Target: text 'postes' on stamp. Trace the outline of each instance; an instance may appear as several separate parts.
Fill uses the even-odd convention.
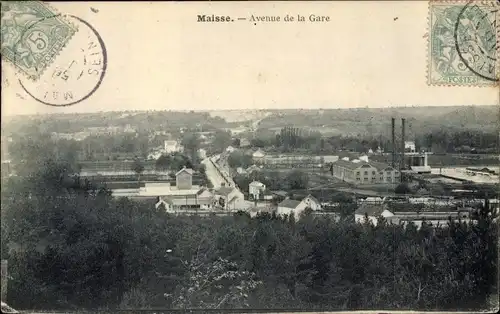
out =
[[[71,24],[55,11],[39,1],[1,1],[1,54],[3,58],[11,62],[17,68],[31,79],[37,80],[43,72],[77,31],[77,27]]]
[[[499,6],[494,2],[483,1],[483,2],[472,1],[468,3],[460,2],[455,3],[435,1],[430,1],[429,24],[428,67],[428,83],[432,85],[490,86],[498,84],[498,25],[497,20]]]

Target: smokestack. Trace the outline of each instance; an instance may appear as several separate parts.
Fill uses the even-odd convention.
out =
[[[401,155],[401,169],[404,169],[405,165],[405,128],[405,118],[403,118],[401,119],[402,125],[402,131],[401,146],[402,144],[401,150],[402,148]]]
[[[396,152],[395,137],[395,118],[392,118],[392,124],[391,128],[392,136],[392,166],[394,169],[395,165]]]

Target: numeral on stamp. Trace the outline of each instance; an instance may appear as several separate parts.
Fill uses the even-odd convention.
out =
[[[39,1],[1,1],[1,52],[2,58],[10,62],[31,79],[37,80],[43,72],[76,32],[77,28],[71,24],[64,20],[62,16]]]

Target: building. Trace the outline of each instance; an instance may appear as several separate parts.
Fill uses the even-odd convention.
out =
[[[288,198],[288,192],[281,190],[277,190],[279,191],[272,191],[273,198],[280,202]]]
[[[356,159],[351,161],[343,159],[333,162],[331,168],[333,176],[343,181],[354,184],[388,184],[400,182],[400,175],[399,171],[384,163],[374,162],[368,162]]]
[[[204,187],[197,185],[193,185],[193,175],[194,173],[192,169],[184,168],[176,173],[176,182],[175,187],[168,182],[163,181],[145,182],[143,187],[139,187],[116,189],[112,189],[113,196],[118,197],[122,196],[139,198],[137,199],[159,197],[164,200],[168,199],[172,201],[175,206],[181,205],[196,208],[202,208],[205,203],[200,203],[200,199],[207,197],[211,197],[207,194],[208,190]]]
[[[170,153],[181,152],[183,151],[183,147],[175,140],[165,140],[164,143],[164,149],[165,153],[170,154]]]
[[[297,221],[300,216],[300,215],[305,209],[307,207],[306,204],[300,201],[296,200],[288,199],[284,200],[278,204],[277,210],[277,214],[282,216],[287,215],[292,215],[292,213]]]
[[[263,198],[266,188],[265,184],[262,183],[258,181],[254,181],[249,184],[249,194],[252,200],[257,200],[261,199],[261,195]]]
[[[175,174],[176,178],[176,186],[178,190],[187,190],[192,189],[192,182],[193,170],[188,168],[184,167]]]
[[[405,144],[405,152],[415,153],[416,151],[416,149],[415,142],[411,141],[405,141],[404,146]]]
[[[176,212],[183,211],[191,209],[200,210],[210,210],[215,207],[215,203],[214,196],[212,192],[206,188],[201,188],[197,193],[193,194],[186,195],[180,196],[176,195],[164,196],[159,196],[154,208],[159,209],[161,205],[165,211],[170,212]]]
[[[253,218],[257,216],[259,214],[265,213],[272,214],[276,209],[271,206],[266,206],[262,207],[262,206],[260,207],[253,207],[248,209],[247,211],[249,214],[251,218]]]
[[[339,156],[332,156],[328,155],[330,156],[321,156],[323,157],[323,161],[325,164],[329,164],[337,161],[338,159],[339,161]]]
[[[199,149],[198,150],[198,156],[200,159],[204,159],[207,158],[207,151],[205,149],[201,148]]]
[[[426,153],[421,154],[415,153],[405,155],[406,165],[409,165],[408,166],[412,172],[421,173],[431,173],[432,169],[431,168],[428,164],[428,154]]]
[[[355,220],[357,223],[361,223],[365,222],[365,218],[368,217],[368,220],[376,226],[378,222],[378,217],[381,216],[385,218],[389,218],[394,216],[394,214],[388,210],[385,205],[367,204],[362,204],[355,212]]]
[[[226,149],[226,152],[231,153],[235,151],[237,149],[232,146],[228,146]]]
[[[244,208],[240,208],[242,203],[244,200],[244,195],[237,188],[223,186],[216,190],[215,191],[215,197],[220,207],[226,210],[238,210]]]
[[[255,165],[252,165],[250,166],[245,170],[247,174],[250,174],[255,171],[261,171],[261,168],[259,166]]]
[[[265,156],[265,153],[260,149],[259,149],[252,154],[252,159],[253,157],[254,162],[262,162]]]
[[[251,145],[250,141],[246,138],[242,138],[241,140],[240,138],[240,148],[245,148],[250,146]]]
[[[303,202],[307,205],[306,206],[310,208],[314,211],[318,211],[322,210],[322,206],[318,199],[311,195],[308,195],[308,196],[304,198],[302,202]]]
[[[316,198],[309,194],[308,196],[301,200],[301,201],[289,199],[288,198],[280,202],[277,207],[277,214],[282,215],[289,215],[293,214],[296,220],[300,219],[300,215],[304,212],[306,208],[310,208],[314,211],[320,211],[322,207],[320,202]]]
[[[243,175],[247,174],[247,172],[244,168],[240,167],[237,167],[236,172],[239,174]]]

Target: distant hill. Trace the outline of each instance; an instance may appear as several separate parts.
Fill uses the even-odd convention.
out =
[[[499,106],[473,106],[463,107],[451,106],[449,107],[407,107],[385,108],[328,109],[318,110],[308,110],[304,109],[298,110],[271,111],[271,115],[261,121],[259,129],[277,129],[287,126],[291,126],[314,129],[324,133],[351,134],[390,134],[391,117],[396,118],[396,132],[400,134],[401,126],[401,117],[406,119],[406,130],[408,135],[420,134],[437,129],[466,129],[491,131],[499,128]]]
[[[451,106],[447,107],[404,107],[382,108],[328,109],[245,110],[191,111],[134,111],[61,114],[12,116],[2,122],[2,129],[12,132],[21,131],[27,127],[37,126],[41,130],[52,132],[77,132],[89,127],[108,126],[112,125],[119,126],[130,125],[138,130],[174,130],[184,127],[210,130],[233,127],[243,124],[250,124],[260,120],[258,126],[259,130],[277,131],[282,127],[291,126],[318,131],[326,135],[363,135],[367,134],[390,135],[391,116],[396,118],[397,133],[400,133],[401,117],[406,118],[408,139],[414,134],[419,134],[438,129],[463,129],[493,131],[498,129],[500,118],[499,114],[500,110],[497,106]]]

